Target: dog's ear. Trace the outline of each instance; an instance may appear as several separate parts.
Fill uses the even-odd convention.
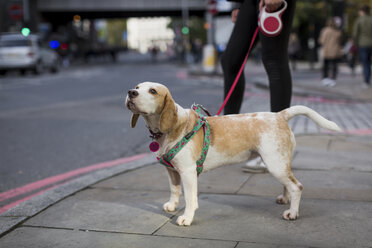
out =
[[[132,114],[131,121],[131,127],[134,128],[135,127],[139,117],[139,114]]]
[[[173,99],[169,93],[167,93],[164,100],[164,107],[161,113],[160,118],[160,130],[162,133],[166,133],[170,131],[173,126],[176,125],[178,119],[177,110],[175,103]]]

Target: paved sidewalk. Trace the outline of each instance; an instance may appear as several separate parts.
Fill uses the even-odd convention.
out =
[[[299,220],[289,222],[281,219],[281,214],[288,207],[275,204],[275,197],[281,193],[282,187],[268,174],[255,174],[243,173],[240,165],[224,167],[202,174],[199,179],[199,207],[191,227],[180,227],[175,224],[176,217],[181,214],[184,206],[183,199],[178,212],[172,213],[163,212],[162,205],[169,197],[168,180],[164,168],[156,163],[147,165],[138,169],[120,174],[93,185],[63,200],[24,222],[11,232],[0,239],[0,247],[134,247],[339,247],[372,247],[372,241],[372,156],[372,140],[368,137],[361,137],[338,135],[307,135],[297,137],[298,144],[293,164],[294,174],[304,185],[303,197],[301,203]]]
[[[163,247],[239,247],[372,247],[372,136],[362,135],[318,133],[320,130],[311,128],[305,121],[290,123],[296,134],[297,146],[293,161],[294,176],[305,186],[300,207],[300,218],[295,221],[283,221],[280,214],[289,207],[275,204],[275,199],[282,191],[281,185],[268,174],[251,174],[242,172],[242,164],[219,168],[213,171],[201,174],[199,181],[199,208],[196,213],[192,227],[178,227],[175,222],[178,216],[183,213],[184,203],[182,196],[178,212],[167,213],[162,210],[162,205],[168,200],[169,194],[168,180],[165,169],[154,158],[149,157],[120,167],[109,173],[98,172],[94,175],[87,175],[86,180],[73,181],[67,187],[54,189],[60,196],[54,199],[50,194],[41,195],[30,203],[23,205],[22,215],[19,208],[11,210],[0,216],[0,248],[28,247],[51,247],[55,248],[74,247]],[[372,100],[367,91],[361,93],[369,96],[365,100],[353,93],[346,95],[355,86],[345,80],[343,84],[341,79],[338,87],[344,87],[341,96],[336,87],[328,89],[325,95],[321,92],[303,87],[303,94],[322,96],[326,101],[313,106],[322,108],[328,118],[345,123],[341,125],[348,130],[352,130],[354,124],[350,122],[342,110],[347,105],[338,105],[334,109],[327,107],[327,100],[339,100],[356,104]],[[252,112],[252,108],[267,108],[267,94],[262,101],[252,98],[258,104],[248,101],[243,105],[243,109]],[[315,75],[298,74],[301,79],[294,82],[296,88],[301,84],[310,86],[315,79]],[[307,99],[297,98],[294,103],[316,104]],[[37,205],[42,201],[48,201],[50,206],[45,209]],[[369,112],[364,109],[360,119]],[[364,118],[367,128],[370,118]],[[337,110],[340,115],[331,115]],[[129,169],[123,169],[127,165]]]

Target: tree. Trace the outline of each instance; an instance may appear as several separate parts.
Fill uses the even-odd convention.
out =
[[[127,30],[127,23],[126,19],[111,19],[107,20],[107,40],[109,45],[114,46],[121,46],[125,45],[123,39],[123,32]]]
[[[197,17],[191,16],[193,17],[190,17],[188,22],[189,30],[189,40],[200,39],[204,44],[206,41],[206,30],[204,29],[204,25],[205,21],[204,18]],[[182,28],[182,19],[180,18],[172,18],[171,22],[169,23],[168,27],[174,30],[178,29],[181,30]]]

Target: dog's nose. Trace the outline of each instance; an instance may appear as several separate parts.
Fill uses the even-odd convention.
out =
[[[138,96],[138,91],[136,90],[129,90],[128,92],[128,96],[131,98],[133,98],[137,96]]]

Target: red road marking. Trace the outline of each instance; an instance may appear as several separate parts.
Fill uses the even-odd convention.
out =
[[[185,71],[178,71],[176,74],[176,78],[181,79],[187,79],[188,77],[188,73]]]
[[[0,208],[0,214],[1,214],[16,206],[21,203],[26,201],[32,198],[42,194],[45,192],[53,189],[67,183],[68,181],[63,183],[62,183],[48,188],[40,191],[34,194],[28,196],[19,200],[13,202]]]
[[[371,135],[372,133],[372,129],[357,129],[353,130],[346,130],[345,132],[349,134],[365,135]]]
[[[86,173],[105,168],[113,167],[122,164],[138,160],[145,157],[149,155],[149,153],[141,154],[129,157],[119,159],[92,165],[58,175],[47,178],[16,188],[0,194],[0,202],[1,202],[19,195],[27,193],[46,186],[63,181],[70,178]]]

